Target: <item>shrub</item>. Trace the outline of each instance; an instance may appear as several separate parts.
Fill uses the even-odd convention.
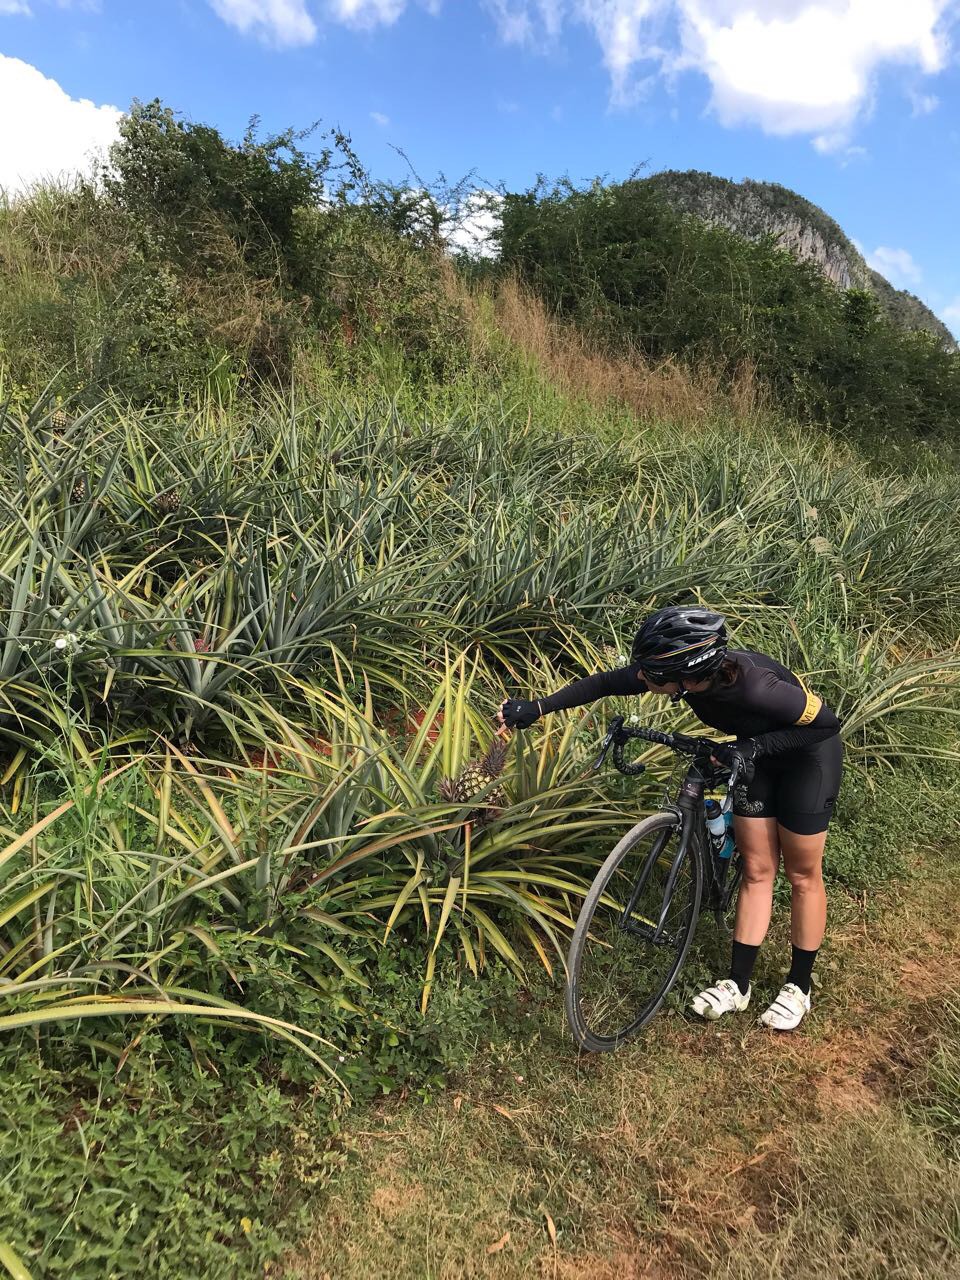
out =
[[[690,364],[725,367],[729,379],[745,364],[755,371],[789,413],[876,436],[952,434],[960,407],[960,359],[927,333],[906,333],[881,316],[877,302],[865,292],[841,292],[811,264],[800,262],[768,241],[752,242],[674,211],[651,184],[632,178],[624,182],[577,187],[567,179],[550,186],[542,179],[526,192],[505,196],[499,239],[503,266],[542,291],[555,309],[614,350],[636,349],[653,361],[677,355]]]

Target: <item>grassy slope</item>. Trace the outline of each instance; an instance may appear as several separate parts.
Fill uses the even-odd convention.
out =
[[[797,1037],[776,1037],[757,1029],[751,1016],[723,1028],[695,1024],[675,1010],[660,1018],[640,1041],[612,1057],[577,1059],[566,1038],[556,993],[530,1002],[525,1033],[485,1054],[449,1091],[427,1106],[387,1106],[355,1119],[357,1156],[322,1207],[314,1233],[291,1253],[285,1274],[303,1279],[381,1277],[388,1272],[397,1280],[468,1276],[694,1277],[860,1280],[960,1274],[960,1166],[950,1161],[908,1099],[916,1090],[945,995],[954,993],[960,973],[956,869],[940,864],[928,868],[907,889],[881,892],[863,908],[835,897],[833,930],[820,969],[821,988],[815,1014]],[[775,988],[785,937],[782,915],[759,972],[758,998]],[[711,922],[700,936],[712,950]]]
[[[887,894],[891,915],[859,915],[852,899],[833,933],[823,975],[839,978],[807,1034],[785,1047],[749,1032],[703,1030],[673,1015],[660,1021],[645,1041],[610,1060],[577,1062],[564,1037],[557,991],[532,994],[521,1018],[482,1031],[497,1047],[480,1055],[473,1070],[435,1103],[359,1112],[350,1122],[355,1153],[316,1204],[317,1229],[293,1250],[287,1272],[308,1276],[521,1275],[538,1266],[547,1274],[702,1274],[704,1251],[732,1276],[761,1274],[755,1224],[772,1228],[779,1243],[811,1233],[837,1185],[855,1211],[849,1150],[886,1152],[897,1141],[913,1153],[893,1180],[870,1186],[854,1226],[874,1233],[871,1216],[883,1211],[914,1232],[904,1236],[902,1270],[837,1271],[842,1245],[827,1231],[826,1275],[919,1275],[949,1223],[923,1223],[929,1187],[949,1191],[955,1174],[934,1148],[910,1128],[882,1088],[866,1087],[856,1068],[879,1061],[887,1050],[883,1034],[864,1043],[858,1025],[881,994],[875,979],[906,958],[925,976],[952,952],[954,879],[945,871],[915,886],[908,898]],[[64,1102],[60,1122],[47,1127],[41,1169],[34,1185],[54,1186],[75,1174],[76,1205],[63,1220],[62,1234],[98,1244],[116,1276],[128,1274],[139,1245],[115,1208],[156,1219],[141,1264],[143,1276],[261,1276],[263,1260],[278,1253],[277,1239],[299,1237],[298,1218],[342,1151],[269,1096],[272,1083],[258,1076],[248,1102],[266,1116],[232,1115],[234,1081],[181,1107],[187,1080],[201,1068],[185,1063],[166,1112],[152,1129],[134,1100],[111,1134]],[[777,455],[826,479],[843,471],[844,450],[821,439],[807,445],[751,420],[753,390],[746,386],[717,405],[714,386],[689,384],[673,370],[641,370],[583,357],[563,392],[543,384],[536,367],[570,372],[569,352],[546,327],[525,326],[522,308],[513,315],[518,336],[525,327],[530,366],[529,387],[518,376],[506,389],[510,412],[607,439],[642,425],[642,453],[683,456],[700,500],[705,500],[708,448],[739,451],[749,459],[768,431]],[[900,987],[882,1011],[891,1044],[911,1026]],[[909,841],[881,833],[861,855],[872,865]],[[589,410],[571,394],[580,384],[598,403],[615,394],[631,411]],[[885,1127],[878,1138],[863,1134],[856,1116],[864,1099]],[[175,1155],[178,1166],[162,1191],[143,1150],[157,1161]],[[186,1213],[200,1266],[183,1264]],[[435,405],[403,406],[438,415],[456,408],[439,395]],[[908,923],[918,941],[915,955],[900,954]],[[214,1262],[196,1242],[212,1233],[219,1251]],[[72,1273],[31,1260],[34,1276]],[[790,1121],[784,1142],[774,1144],[781,1108]],[[821,1087],[844,1062],[839,1090]],[[152,1046],[141,1046],[140,1068],[150,1072]],[[765,976],[771,986],[778,975],[768,952]],[[884,568],[890,572],[896,550],[884,544]],[[171,1220],[183,1235],[162,1240]],[[548,1222],[557,1228],[557,1250],[549,1243]],[[142,1176],[133,1178],[130,1161],[142,1160]],[[864,948],[862,929],[877,930]],[[27,1185],[14,1169],[10,1185]],[[97,1262],[85,1242],[85,1264]],[[834,856],[847,848],[835,837]]]

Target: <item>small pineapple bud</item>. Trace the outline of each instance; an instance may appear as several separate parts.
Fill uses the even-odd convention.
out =
[[[84,480],[80,479],[75,482],[71,489],[71,500],[75,503],[79,503],[83,501],[86,495],[86,484]]]
[[[194,638],[193,647],[196,653],[204,654],[210,652],[211,646],[209,639],[205,635]]]
[[[493,778],[499,777],[505,765],[508,747],[508,741],[498,735],[493,741],[487,753],[482,762],[482,768]]]
[[[177,488],[171,488],[162,492],[155,497],[153,501],[153,505],[158,512],[162,514],[171,514],[175,512],[180,508],[181,502],[181,494]]]
[[[65,432],[72,424],[72,420],[62,409],[56,409],[50,416],[48,425],[51,431],[58,434]]]

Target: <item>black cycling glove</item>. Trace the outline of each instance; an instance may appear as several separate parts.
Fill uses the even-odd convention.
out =
[[[756,770],[757,744],[753,739],[744,739],[732,743],[720,744],[712,751],[715,758],[732,771],[738,769],[737,781],[748,786],[754,779]]]
[[[517,729],[527,729],[541,717],[540,703],[536,701],[512,700],[505,700],[500,709],[504,723],[507,727]]]

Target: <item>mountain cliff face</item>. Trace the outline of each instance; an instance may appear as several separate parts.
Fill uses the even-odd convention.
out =
[[[873,293],[889,318],[901,328],[926,330],[952,350],[957,346],[949,330],[915,295],[896,288],[879,273],[871,269],[839,225],[820,208],[792,191],[777,184],[745,180],[739,184],[705,172],[693,171],[665,171],[646,179],[676,208],[712,225],[721,226],[748,239],[773,238],[777,245],[803,260],[815,263],[825,276],[842,289],[860,288]]]

